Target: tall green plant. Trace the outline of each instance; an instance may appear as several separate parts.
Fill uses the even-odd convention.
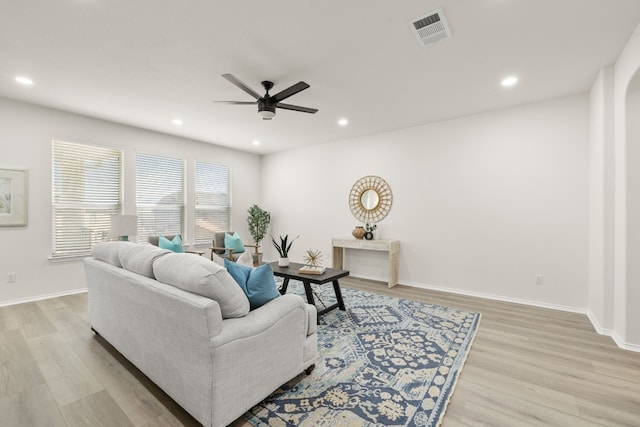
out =
[[[270,221],[270,213],[260,208],[256,203],[247,210],[249,215],[247,220],[249,231],[254,240],[255,244],[259,245],[260,241],[266,236]]]

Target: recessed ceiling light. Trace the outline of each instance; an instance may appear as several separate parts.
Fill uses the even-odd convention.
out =
[[[510,76],[505,78],[501,81],[502,86],[509,87],[514,85],[518,82],[518,78],[514,76]]]
[[[172,123],[175,125],[179,126],[183,124],[183,121],[181,119],[177,118],[176,118],[172,120]]]
[[[24,76],[16,76],[15,79],[15,81],[23,85],[29,85],[27,86],[33,85],[33,81],[29,78]]]
[[[260,141],[258,140],[253,140],[252,143],[255,147],[256,146],[260,145]]]
[[[341,126],[345,126],[348,125],[349,122],[348,121],[346,118],[342,118],[338,120],[338,124]]]

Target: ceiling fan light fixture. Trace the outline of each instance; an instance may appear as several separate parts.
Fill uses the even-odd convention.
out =
[[[275,112],[267,110],[262,110],[258,112],[258,115],[264,120],[270,120],[275,116]]]

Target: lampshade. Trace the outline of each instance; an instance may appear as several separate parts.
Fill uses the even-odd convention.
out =
[[[128,240],[128,236],[133,236],[137,235],[137,215],[112,215],[110,219],[111,235],[120,237],[122,241],[123,240]]]

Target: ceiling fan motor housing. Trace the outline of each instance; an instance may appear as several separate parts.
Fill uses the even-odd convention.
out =
[[[275,103],[271,102],[267,94],[264,98],[260,98],[257,102],[258,106],[258,111],[260,115],[263,119],[269,119],[276,115],[276,107]]]

